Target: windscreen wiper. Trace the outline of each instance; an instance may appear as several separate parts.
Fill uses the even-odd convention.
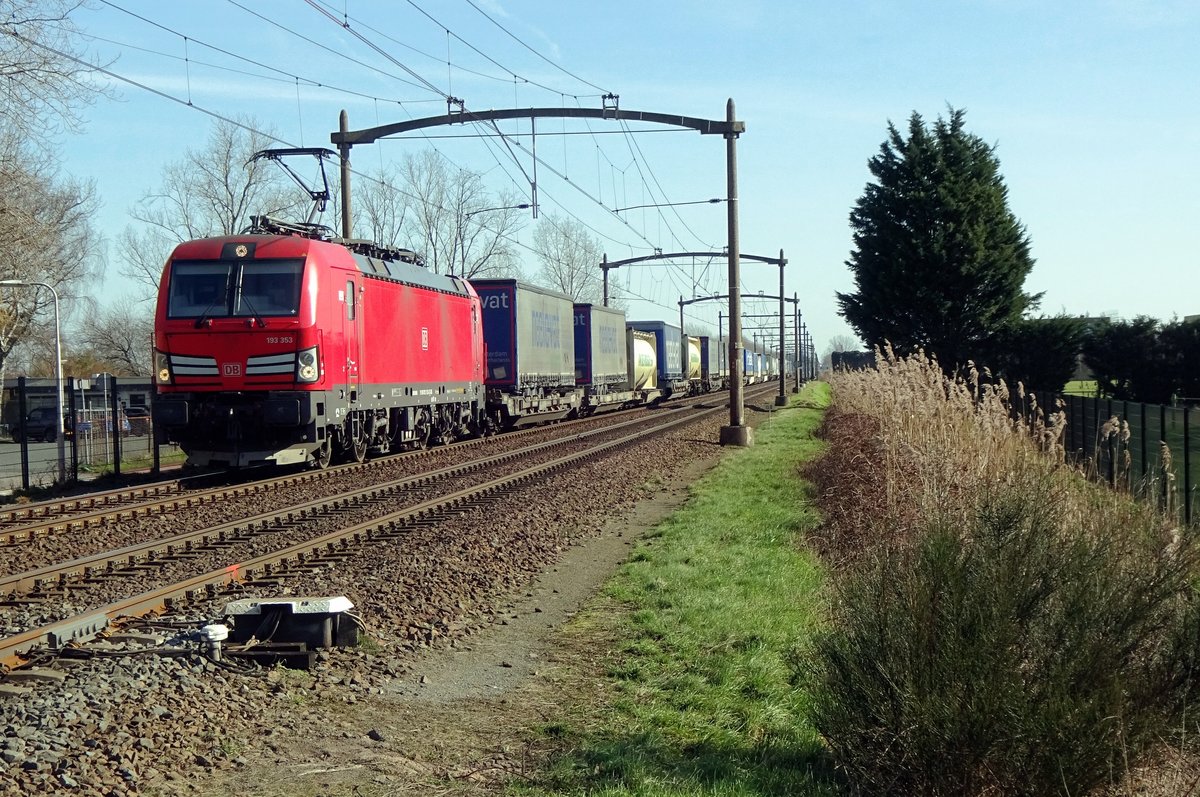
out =
[[[217,302],[214,300],[201,314],[196,320],[194,324],[194,328],[199,329],[209,320],[208,316],[211,310],[216,306]]]

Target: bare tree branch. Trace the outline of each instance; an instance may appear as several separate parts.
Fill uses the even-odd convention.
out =
[[[582,223],[572,219],[563,218],[553,213],[545,213],[534,233],[533,246],[541,265],[541,283],[570,296],[577,302],[599,303],[602,299],[602,275],[599,267],[602,255],[601,246]]]
[[[43,145],[58,123],[70,129],[78,129],[80,122],[78,109],[105,91],[85,77],[94,70],[74,59],[84,60],[85,52],[79,43],[78,32],[70,18],[71,14],[82,5],[82,0],[5,0],[0,6],[0,123],[5,131],[15,133]]]
[[[118,249],[122,262],[119,272],[147,289],[147,296],[157,290],[163,264],[174,245],[186,240],[240,232],[249,225],[251,215],[282,215],[299,213],[308,199],[286,180],[282,171],[268,160],[252,160],[253,154],[274,143],[269,136],[255,131],[260,127],[253,119],[244,118],[231,122],[222,120],[214,123],[205,149],[188,151],[182,159],[167,165],[163,171],[161,186],[157,191],[147,192],[130,213],[137,224],[126,228],[118,240]]]
[[[520,272],[515,241],[523,222],[519,198],[509,193],[494,195],[488,192],[479,173],[463,169],[452,169],[437,152],[428,150],[406,158],[400,169],[386,172],[377,180],[361,180],[355,183],[356,234],[383,244],[411,249],[421,255],[434,273],[454,273],[464,277],[494,276],[517,276]]]

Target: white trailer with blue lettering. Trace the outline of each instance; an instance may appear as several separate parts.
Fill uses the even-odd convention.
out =
[[[641,391],[635,392],[632,385],[626,324],[624,312],[612,308],[584,303],[574,304],[576,382],[582,393],[581,414],[586,415],[598,411],[619,408],[642,402],[644,398]]]
[[[574,304],[569,296],[511,279],[480,279],[470,281],[481,301],[483,334],[487,352],[484,378],[488,415],[493,422],[503,428],[560,419],[579,410],[581,393],[576,389],[574,338]]]

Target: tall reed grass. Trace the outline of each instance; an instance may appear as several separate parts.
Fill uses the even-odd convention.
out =
[[[1079,794],[1120,781],[1126,769],[1147,759],[1180,722],[1194,695],[1198,621],[1194,588],[1200,568],[1195,530],[1180,529],[1152,506],[1088,481],[1065,462],[1060,438],[1065,421],[1059,408],[1036,408],[1028,415],[1013,412],[1013,405],[1029,407],[1032,398],[972,369],[949,379],[931,357],[897,357],[889,350],[878,353],[876,368],[831,376],[834,400],[825,422],[831,452],[806,473],[817,485],[828,522],[821,543],[836,573],[829,629],[797,657],[798,673],[813,691],[813,719],[852,791],[867,794]]]

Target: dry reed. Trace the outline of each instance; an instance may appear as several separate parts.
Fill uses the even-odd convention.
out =
[[[889,560],[911,562],[888,551],[909,551],[931,529],[956,530],[968,546],[983,517],[1015,496],[1028,504],[1038,532],[1053,547],[1080,551],[1095,562],[1055,565],[1088,582],[1090,566],[1109,568],[1100,580],[1115,587],[1114,606],[1123,587],[1156,595],[1127,608],[1127,633],[1153,635],[1122,640],[1130,652],[1113,665],[1128,669],[1111,676],[1117,685],[1134,673],[1164,675],[1155,663],[1172,643],[1160,632],[1175,621],[1192,597],[1181,592],[1196,574],[1196,542],[1153,502],[1134,502],[1128,494],[1091,481],[1065,458],[1062,433],[1067,422],[1060,402],[1046,409],[1018,383],[1014,392],[970,364],[960,375],[946,376],[935,359],[924,355],[898,356],[888,347],[877,351],[876,368],[834,373],[830,378],[834,398],[824,426],[830,452],[805,473],[816,483],[827,522],[821,545],[836,569],[861,561],[867,570]],[[1123,717],[1114,738],[1090,729],[1076,738],[1119,742],[1125,765],[1117,765],[1108,782],[1118,781],[1123,792],[1145,793],[1123,771],[1131,765],[1141,774],[1149,754],[1144,717]],[[1128,425],[1113,417],[1101,431],[1122,473],[1128,474]],[[1114,703],[1157,716],[1176,696],[1147,693],[1141,703]],[[1089,607],[1084,613],[1102,630],[1113,620]],[[1048,657],[1035,663],[1059,677],[1061,664]],[[1057,634],[1063,627],[1086,640],[1088,628],[1045,625]],[[1169,483],[1172,475],[1167,451],[1158,477]],[[1184,684],[1181,699],[1190,700],[1194,690]],[[1083,773],[1077,783],[1096,783]]]

